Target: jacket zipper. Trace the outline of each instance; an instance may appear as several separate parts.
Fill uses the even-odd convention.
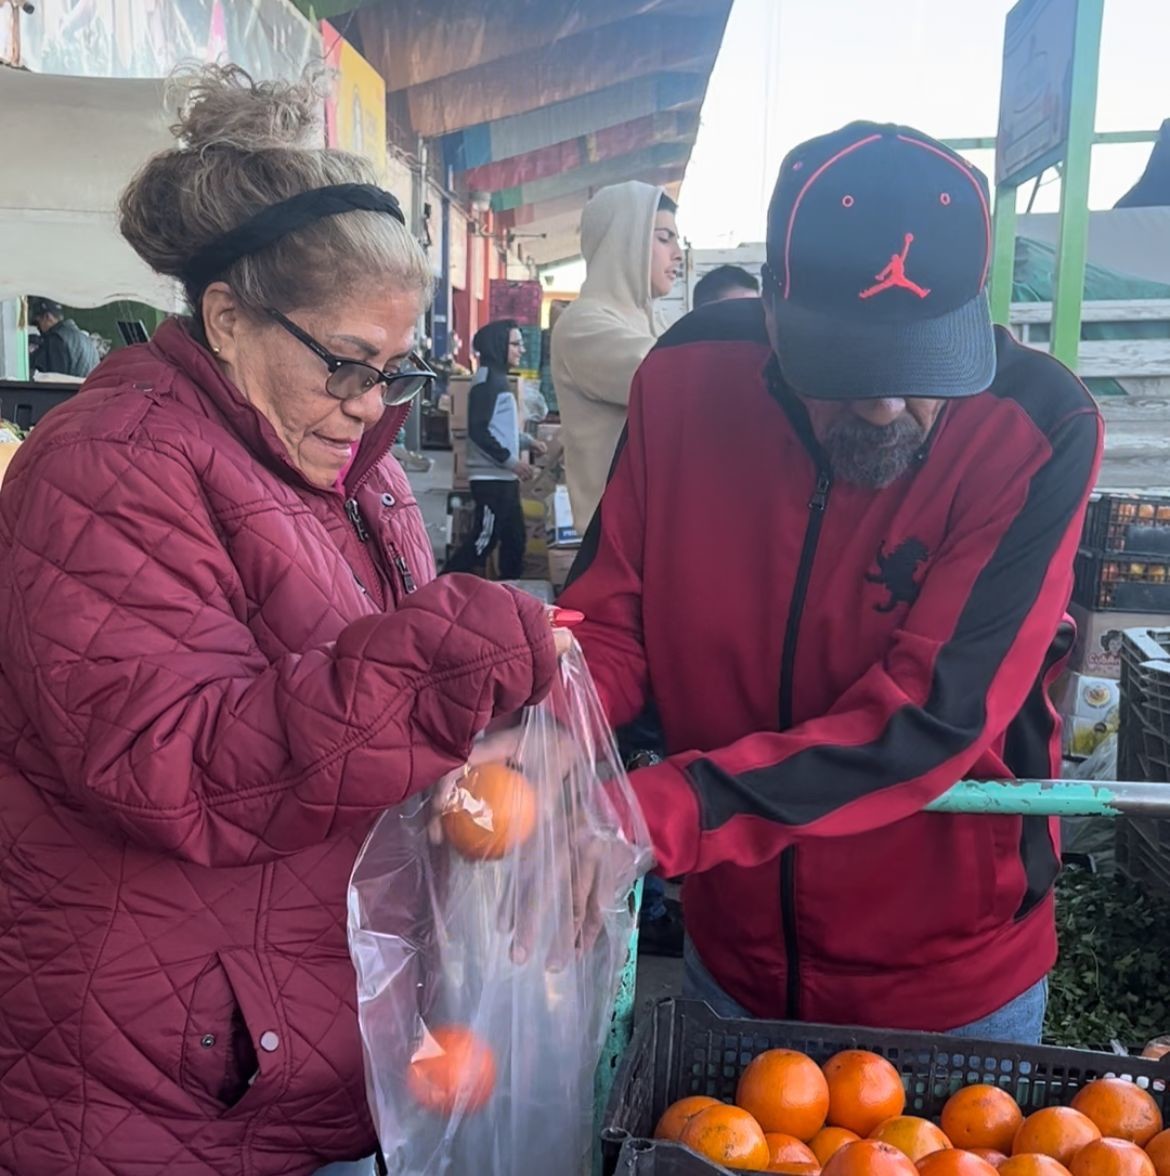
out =
[[[794,666],[802,614],[812,569],[832,482],[830,472],[819,465],[814,491],[808,505],[809,515],[797,570],[786,628],[782,656],[779,701],[780,730],[788,730],[793,724]],[[796,924],[795,876],[797,851],[794,846],[782,851],[780,862],[780,901],[787,966],[787,986],[786,999],[788,1020],[797,1020],[800,1016],[800,950]]]
[[[369,545],[371,534],[362,516],[356,497],[348,497],[344,503],[345,513],[355,531],[357,537],[371,560],[371,564],[376,564],[369,552]],[[389,539],[388,544],[392,564],[400,580],[405,595],[413,594],[417,586],[406,559],[393,541]]]

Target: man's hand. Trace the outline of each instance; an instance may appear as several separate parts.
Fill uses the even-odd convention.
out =
[[[537,475],[537,470],[530,463],[517,461],[512,463],[510,467],[511,471],[518,477],[521,482],[527,482],[533,480]]]
[[[531,439],[529,447],[531,452],[538,456],[542,456],[548,453],[548,447],[546,443],[538,439]]]

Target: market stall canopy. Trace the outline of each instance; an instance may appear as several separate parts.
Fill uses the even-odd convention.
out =
[[[136,300],[164,309],[178,308],[179,293],[174,283],[153,273],[119,236],[116,223],[117,202],[128,181],[151,154],[172,144],[163,107],[161,81],[55,76],[0,67],[0,105],[5,117],[5,165],[0,174],[0,300],[31,294],[43,294],[72,307],[92,307],[119,300]]]
[[[577,255],[576,225],[565,226],[599,187],[629,179],[652,179],[677,193],[698,131],[699,113],[727,21],[732,0],[506,0],[473,6],[459,0],[334,0],[328,6],[335,23],[386,80],[389,127],[405,136],[400,146],[413,150],[412,135],[434,140],[461,193],[489,193],[497,227],[521,235],[525,253],[540,265]],[[295,0],[301,8],[319,10],[318,0]]]

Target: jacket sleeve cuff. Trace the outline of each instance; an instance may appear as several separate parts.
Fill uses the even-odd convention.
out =
[[[698,860],[701,831],[700,810],[697,797],[685,775],[670,760],[634,772],[630,779],[649,831],[658,873],[668,878],[679,877],[693,872]]]

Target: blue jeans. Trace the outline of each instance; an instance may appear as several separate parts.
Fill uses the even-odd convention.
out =
[[[666,915],[665,896],[665,882],[658,876],[652,873],[645,875],[643,886],[642,907],[642,917],[650,921],[662,918]]]
[[[968,1025],[949,1030],[949,1035],[974,1039],[1033,1045],[1040,1044],[1048,996],[1048,982],[1046,977],[992,1014]],[[684,969],[683,994],[685,998],[706,1001],[719,1016],[738,1019],[752,1018],[753,1014],[724,992],[706,968],[688,936],[684,945]]]

